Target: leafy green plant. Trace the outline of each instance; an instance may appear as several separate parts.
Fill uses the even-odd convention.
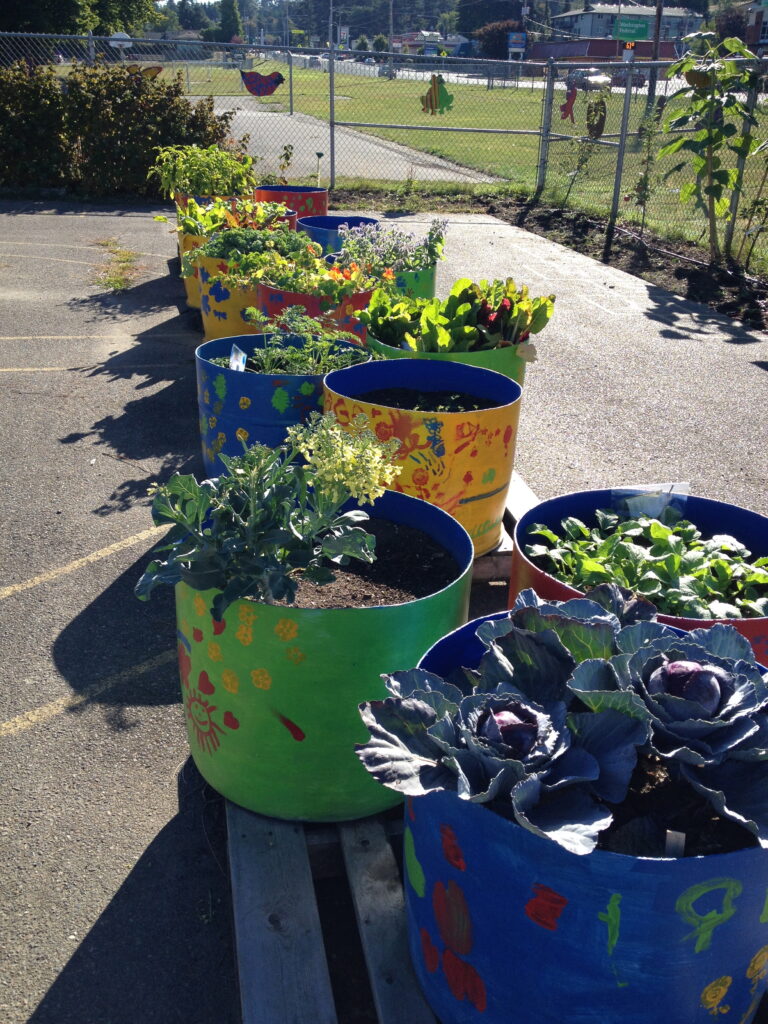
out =
[[[687,831],[695,841],[695,826],[714,817],[733,825],[728,833],[729,848],[768,844],[768,812],[763,795],[768,778],[764,749],[768,728],[768,690],[748,641],[727,625],[682,635],[646,617],[646,610],[602,593],[564,602],[542,602],[533,591],[523,591],[508,617],[482,622],[476,633],[485,650],[475,668],[457,666],[447,679],[419,668],[395,673],[385,678],[391,697],[361,705],[361,714],[372,738],[356,748],[363,765],[380,783],[409,797],[447,789],[579,854],[589,854],[597,845],[622,853],[664,856],[667,829]]]
[[[97,240],[94,244],[103,248],[108,254],[108,260],[105,266],[99,268],[95,279],[96,283],[114,292],[122,292],[135,282],[139,272],[138,254],[119,245],[118,241],[112,237],[107,239]]]
[[[178,194],[196,196],[241,196],[253,191],[258,181],[253,165],[254,158],[245,153],[228,150],[216,144],[205,148],[195,145],[186,146],[175,145],[158,147],[155,161],[147,176],[157,178],[162,193],[172,199]]]
[[[252,307],[245,310],[244,317],[247,322],[259,328],[268,336],[263,347],[253,348],[246,358],[245,370],[263,374],[320,375],[368,360],[372,354],[358,344],[359,339],[352,333],[339,330],[336,321],[310,317],[302,306],[291,306],[271,317]],[[229,357],[216,357],[210,361],[225,368],[230,365]]]
[[[637,137],[641,147],[640,164],[640,173],[634,185],[626,199],[633,198],[635,205],[641,209],[640,237],[643,236],[649,202],[659,182],[659,176],[655,170],[659,132],[660,130],[658,120],[654,114],[649,114],[643,118],[638,128]]]
[[[217,198],[207,203],[198,202],[194,197],[190,197],[182,206],[177,204],[176,229],[179,233],[206,237],[218,231],[237,228],[266,229],[286,216],[287,208],[284,204],[268,202],[260,202],[247,198],[226,199]],[[156,215],[154,221],[169,223],[169,218],[163,215]]]
[[[336,258],[336,265],[342,268],[356,264],[365,268],[368,273],[379,276],[388,269],[396,272],[419,271],[435,265],[442,258],[447,220],[434,219],[431,223],[426,236],[421,238],[389,224],[363,225],[351,228],[346,223],[340,226],[341,249]]]
[[[201,246],[184,254],[182,261],[182,276],[192,276],[195,267],[205,258],[213,258],[222,261],[222,275],[232,276],[240,268],[237,274],[238,279],[246,278],[251,271],[261,266],[261,258],[271,252],[285,257],[302,253],[317,260],[322,252],[322,247],[312,242],[305,233],[293,231],[286,227],[279,226],[273,229],[234,228],[215,233]]]
[[[382,442],[367,428],[364,418],[343,431],[333,417],[312,414],[306,424],[289,427],[286,442],[275,450],[256,444],[237,457],[219,456],[226,470],[221,477],[199,483],[193,476],[178,474],[153,490],[152,516],[155,524],[173,527],[156,551],[166,557],[151,561],[135,588],[136,596],[146,601],[157,585],[184,581],[197,590],[218,590],[212,601],[212,615],[218,622],[231,602],[243,598],[270,603],[294,601],[299,577],[321,584],[334,580],[332,565],[344,565],[351,557],[372,563],[375,557],[375,538],[359,526],[369,518],[362,509],[342,511],[342,506],[352,498],[361,504],[372,504],[399,472],[393,457],[398,443]]]
[[[0,66],[0,151],[4,154],[0,164],[0,185],[6,187],[33,186],[60,186],[66,182],[71,148],[62,127],[65,100],[52,67],[43,65],[30,70],[24,62],[18,62],[8,67]]]
[[[587,179],[589,165],[598,147],[598,143],[588,137],[570,139],[564,158],[564,163],[569,181],[568,186],[562,201],[562,207],[567,206],[571,192],[577,180]]]
[[[687,84],[669,97],[669,104],[675,103],[676,109],[664,122],[665,131],[682,133],[658,151],[659,158],[680,153],[687,155],[694,177],[680,188],[680,198],[683,203],[694,202],[707,218],[710,255],[714,263],[721,259],[718,222],[730,219],[730,193],[741,188],[741,177],[736,158],[747,155],[758,145],[751,133],[740,130],[742,125],[755,126],[756,119],[744,100],[754,74],[750,67],[737,64],[733,57],[755,58],[740,39],[730,37],[718,43],[715,33],[703,32],[684,37],[691,49],[668,69],[667,76],[683,75]],[[683,160],[667,171],[667,177],[683,169],[687,164]],[[725,158],[731,155],[734,166],[728,166]]]
[[[531,334],[539,333],[547,324],[552,314],[555,296],[531,297],[527,286],[517,287],[512,279],[474,282],[468,279],[457,279],[446,299],[408,298],[381,288],[374,291],[368,309],[361,312],[358,317],[366,326],[372,337],[391,347],[427,352],[476,351],[517,345],[517,353],[527,359],[535,359],[535,350],[532,345],[521,344]]]
[[[588,587],[604,581],[612,581],[636,591],[654,602],[663,614],[694,618],[748,618],[768,615],[768,556],[749,562],[750,552],[735,538],[725,535],[704,538],[696,526],[681,517],[677,510],[669,505],[658,519],[642,515],[626,520],[613,510],[596,510],[596,526],[590,527],[573,516],[561,521],[559,532],[537,523],[529,529],[529,536],[540,538],[540,542],[527,545],[524,550],[534,563],[563,582],[578,588]]]

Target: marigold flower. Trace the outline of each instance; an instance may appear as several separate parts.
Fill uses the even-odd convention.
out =
[[[385,280],[390,281],[394,279],[395,277],[394,271],[390,268],[386,268],[383,272],[382,276]]]

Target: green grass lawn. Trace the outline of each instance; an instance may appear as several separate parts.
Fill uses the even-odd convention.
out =
[[[472,84],[445,84],[453,99],[452,109],[441,116],[423,112],[421,98],[428,89],[428,81],[356,76],[337,71],[335,78],[335,121],[419,126],[415,131],[386,127],[356,129],[482,172],[528,193],[535,187],[544,91],[541,82],[523,78],[518,85],[488,89],[484,79]],[[545,195],[556,204],[565,200],[603,216],[609,210],[613,194],[617,152],[615,146],[585,143],[587,106],[596,94],[579,92],[573,108],[574,122],[562,118],[560,107],[567,97],[563,88],[556,88],[550,132],[563,137],[551,139]],[[646,215],[647,228],[666,236],[700,241],[706,224],[700,211],[679,202],[679,189],[691,176],[689,169],[664,177],[677,160],[671,158],[658,162],[653,170],[653,188]],[[189,63],[165,68],[163,75],[181,71],[190,95],[239,96],[265,110],[284,111],[289,109],[288,66],[269,61],[254,67],[264,75],[278,69],[287,79],[271,97],[256,98],[245,92],[238,69]],[[293,111],[329,121],[329,74],[320,70],[293,69]],[[640,216],[633,190],[643,170],[641,149],[636,139],[630,139],[625,156],[619,217],[628,223],[639,223]],[[624,96],[617,90],[606,95],[607,113],[602,143],[616,141],[620,127]],[[762,176],[764,157],[747,163],[744,194],[747,200]],[[417,130],[423,126],[502,129],[531,134],[498,135],[478,133]],[[629,130],[636,131],[645,112],[646,95],[633,94]],[[670,87],[661,79],[657,92],[662,93]],[[761,108],[761,122],[765,124],[765,111]],[[666,141],[660,132],[657,145]]]

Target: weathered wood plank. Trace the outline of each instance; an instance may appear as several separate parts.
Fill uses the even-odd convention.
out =
[[[515,470],[513,471],[507,499],[504,520],[510,535],[514,529],[514,525],[524,514],[541,501]]]
[[[299,823],[284,822],[254,814],[227,802],[227,822],[229,838],[229,859],[243,1024],[338,1024],[334,1006],[323,940],[303,828]]]
[[[408,947],[403,890],[396,862],[380,821],[371,818],[338,826],[361,940],[368,967],[370,983],[380,1024],[435,1024],[435,1018],[422,996],[412,968]]]

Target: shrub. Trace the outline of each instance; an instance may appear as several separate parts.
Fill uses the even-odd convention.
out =
[[[127,193],[157,196],[157,187],[147,176],[159,146],[197,144],[205,147],[226,141],[233,113],[214,115],[212,97],[202,99],[193,107],[185,97],[180,75],[170,82],[162,79],[149,79],[139,74],[131,74],[119,65],[76,65],[66,80],[65,129],[73,149],[72,185],[79,191],[92,195]]]
[[[62,129],[63,96],[51,66],[42,66],[31,69],[23,62],[18,62],[9,67],[0,67],[0,152],[4,153],[0,165],[0,186],[11,187],[27,186],[40,187],[54,187],[64,184],[68,161],[68,149]]]

